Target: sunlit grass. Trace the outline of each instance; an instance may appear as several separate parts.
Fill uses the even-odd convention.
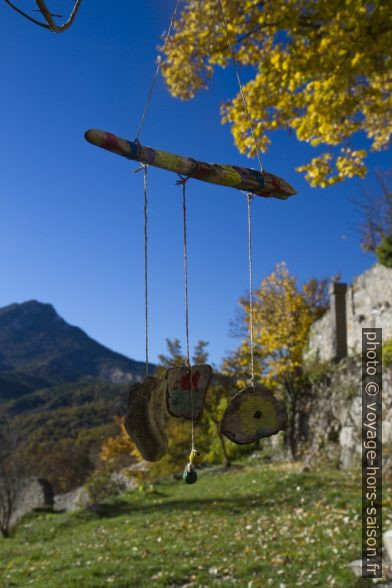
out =
[[[366,582],[354,577],[346,564],[360,557],[361,536],[360,515],[361,495],[360,472],[322,471],[301,472],[298,465],[265,465],[255,461],[246,462],[226,472],[202,472],[196,485],[188,486],[181,482],[169,481],[158,484],[152,493],[136,491],[127,493],[105,504],[74,514],[34,513],[23,520],[11,539],[0,543],[0,586],[79,587],[95,587],[112,585],[116,587],[149,586],[237,586],[245,587],[270,586],[280,588],[292,586],[328,586],[347,587],[366,586]],[[391,516],[391,490],[385,483],[384,520]]]

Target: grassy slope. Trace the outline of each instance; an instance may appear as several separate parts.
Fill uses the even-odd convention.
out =
[[[345,565],[360,555],[361,536],[359,515],[361,501],[359,472],[347,473],[336,471],[300,472],[297,465],[263,465],[254,461],[245,462],[227,473],[202,472],[196,485],[187,486],[181,482],[168,481],[157,485],[155,493],[129,492],[107,504],[74,514],[33,514],[22,521],[14,536],[9,540],[0,542],[0,586],[91,587],[112,586],[127,588],[134,586],[225,586],[257,587],[326,586],[344,587],[365,586],[365,581],[356,579]],[[384,498],[384,522],[392,519],[391,499],[392,489],[385,484]]]

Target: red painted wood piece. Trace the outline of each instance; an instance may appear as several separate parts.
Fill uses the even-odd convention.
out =
[[[167,372],[166,376],[167,382],[167,408],[169,413],[176,418],[192,419],[192,412],[194,419],[198,419],[202,414],[204,405],[205,397],[212,372],[211,366],[204,364],[192,366],[189,370],[186,366],[175,368],[170,368]]]

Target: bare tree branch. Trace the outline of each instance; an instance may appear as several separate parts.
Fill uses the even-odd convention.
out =
[[[377,170],[376,177],[380,189],[379,193],[362,190],[362,197],[358,199],[354,198],[353,201],[362,215],[363,222],[358,226],[361,238],[361,245],[364,250],[368,252],[375,253],[383,235],[392,236],[392,190],[390,184],[390,179],[392,176],[392,169],[382,172]]]
[[[46,22],[46,23],[41,22],[31,16],[17,7],[11,0],[4,0],[7,4],[17,12],[35,24],[36,24],[53,32],[59,33],[64,31],[69,28],[72,24],[76,16],[81,4],[82,0],[75,0],[74,6],[70,15],[67,21],[61,25],[58,25],[54,22],[52,13],[48,9],[44,1],[45,0],[36,0],[36,3],[40,11]]]
[[[23,16],[35,24],[44,28],[48,28],[50,27],[46,24],[41,22],[35,19],[23,11],[16,6],[9,0],[4,0],[10,7]]]

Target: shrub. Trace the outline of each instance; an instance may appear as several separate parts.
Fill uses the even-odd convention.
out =
[[[390,340],[386,340],[382,348],[382,357],[383,365],[387,367],[391,367],[392,365],[392,339],[388,339]]]
[[[98,469],[89,477],[84,487],[88,492],[91,502],[95,504],[103,502],[118,494],[118,488],[116,483],[111,478],[111,472],[106,469]]]
[[[389,268],[392,268],[392,236],[384,234],[381,239],[380,245],[376,249],[376,253],[379,263]]]

